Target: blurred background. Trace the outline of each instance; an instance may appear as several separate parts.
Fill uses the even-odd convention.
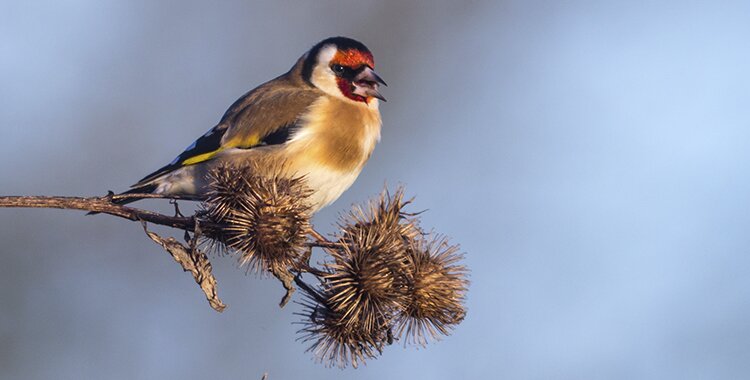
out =
[[[119,191],[169,161],[219,120],[225,109],[244,92],[287,70],[312,44],[331,35],[346,35],[363,41],[375,54],[378,71],[390,85],[384,91],[382,140],[358,181],[341,199],[314,217],[317,228],[330,232],[339,214],[391,185],[404,184],[416,210],[427,209],[422,225],[450,235],[461,246],[472,273],[467,318],[450,337],[421,350],[394,345],[359,370],[329,369],[315,362],[296,337],[299,306],[276,307],[283,292],[278,282],[245,275],[230,257],[213,260],[221,297],[230,306],[222,315],[211,310],[193,280],[144,235],[139,225],[112,217],[57,210],[0,209],[0,379],[148,379],[181,378],[258,379],[267,371],[270,379],[737,379],[750,373],[750,42],[750,6],[747,2],[467,1],[258,2],[106,1],[3,1],[0,20],[0,195],[102,195],[108,190]],[[143,202],[139,205],[170,213],[164,202]]]

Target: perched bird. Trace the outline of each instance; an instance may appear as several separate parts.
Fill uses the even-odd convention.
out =
[[[355,40],[343,37],[332,37],[319,42],[300,58],[288,72],[251,90],[231,105],[218,124],[198,139],[169,164],[148,175],[131,187],[127,194],[151,193],[195,199],[202,199],[208,190],[207,175],[212,168],[222,164],[241,165],[252,165],[258,169],[283,167],[285,176],[303,176],[312,193],[308,200],[312,211],[316,211],[334,201],[353,184],[380,138],[381,119],[379,112],[379,100],[386,101],[377,89],[386,83],[375,73],[373,56],[366,46]]]

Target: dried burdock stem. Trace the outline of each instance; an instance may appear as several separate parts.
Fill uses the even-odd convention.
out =
[[[295,291],[294,283],[295,277],[292,273],[287,270],[276,267],[272,267],[270,270],[274,276],[281,282],[286,292],[279,304],[279,307],[282,308],[288,303],[292,296]]]
[[[307,242],[304,244],[308,247],[316,247],[328,249],[338,249],[342,247],[342,244],[338,242],[324,241],[316,240],[318,241],[313,241]]]
[[[384,191],[375,201],[346,213],[338,224],[339,232],[328,239],[311,226],[309,209],[305,201],[309,194],[302,178],[291,179],[280,176],[265,178],[255,176],[252,168],[221,167],[209,175],[211,191],[193,216],[186,217],[181,214],[173,197],[149,194],[108,195],[103,197],[0,197],[0,207],[21,207],[71,209],[107,214],[142,223],[147,236],[166,250],[198,284],[212,308],[220,312],[226,307],[218,296],[206,249],[233,255],[248,272],[274,275],[286,289],[279,306],[284,307],[298,288],[303,296],[301,337],[320,362],[341,367],[358,365],[381,354],[384,348],[400,338],[407,344],[423,345],[451,332],[464,318],[468,270],[461,264],[462,254],[441,235],[427,235],[419,226],[417,215],[403,210],[411,201],[405,200],[401,188],[392,194]],[[114,203],[132,198],[168,198],[175,207],[175,216],[170,216]],[[163,238],[145,228],[147,223],[166,226],[185,231],[186,245],[173,238]],[[316,266],[310,263],[313,248],[321,248],[329,257]],[[301,279],[305,273],[311,276],[312,285]]]
[[[65,197],[43,196],[0,196],[0,207],[45,208],[50,208],[79,210],[107,214],[127,219],[133,221],[143,221],[155,224],[167,226],[180,229],[192,231],[195,227],[195,223],[193,217],[174,217],[161,214],[146,210],[129,207],[112,203],[112,197],[108,196],[100,197]]]
[[[147,229],[147,223],[143,222],[143,227],[146,234],[155,242],[163,247],[173,258],[177,263],[181,265],[184,271],[192,274],[194,279],[204,293],[211,307],[218,312],[222,312],[227,306],[219,299],[217,292],[217,283],[211,272],[212,268],[210,263],[206,255],[195,247],[193,242],[189,248],[178,242],[173,238],[163,238]]]
[[[216,281],[211,272],[211,267],[207,257],[195,247],[195,238],[200,237],[200,231],[191,242],[192,247],[186,247],[172,238],[163,238],[157,234],[145,229],[145,222],[175,228],[195,233],[197,224],[195,216],[186,217],[182,216],[169,216],[146,210],[115,204],[113,200],[133,198],[157,198],[176,199],[176,198],[153,194],[111,195],[100,197],[11,196],[0,196],[0,208],[48,208],[78,210],[106,214],[144,223],[144,229],[150,239],[163,247],[182,267],[184,271],[190,272],[203,291],[212,308],[220,312],[226,307],[218,297],[216,289]],[[276,277],[281,281],[287,292],[280,305],[283,306],[288,302],[293,292],[293,275],[286,276],[279,273]],[[330,248],[336,244],[327,241],[323,238],[305,242],[306,247]],[[199,225],[205,230],[211,231],[222,227],[209,222],[203,221]],[[321,273],[316,268],[303,268],[301,269],[314,275]]]
[[[314,238],[319,242],[321,243],[332,244],[336,244],[332,242],[331,242],[321,234],[315,230],[313,229],[310,230],[310,235]]]
[[[315,239],[313,242],[308,242],[310,247],[317,247],[322,248],[329,254],[335,254],[338,250],[342,249],[342,242],[334,242],[329,240],[313,228],[310,228],[309,235]]]
[[[86,211],[111,215],[133,221],[141,221],[174,228],[192,232],[195,227],[195,216],[185,217],[163,215],[152,211],[130,207],[112,203],[112,200],[128,198],[145,198],[168,199],[181,199],[170,196],[151,194],[131,194],[127,196],[79,197],[55,196],[0,196],[0,208],[49,208]],[[304,244],[309,247],[330,248],[336,248],[337,244],[325,240],[321,241],[317,239]],[[207,230],[221,227],[211,223],[201,222],[202,227]]]
[[[316,301],[320,303],[326,302],[326,300],[312,287],[306,283],[301,279],[300,275],[294,276],[294,282],[305,292],[307,296],[312,298]]]

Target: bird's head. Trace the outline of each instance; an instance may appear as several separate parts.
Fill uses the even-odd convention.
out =
[[[375,73],[373,55],[366,46],[355,40],[344,37],[332,37],[319,42],[305,55],[302,76],[310,83],[328,94],[351,101],[369,104],[375,99],[385,100],[378,90],[379,86],[387,84]]]

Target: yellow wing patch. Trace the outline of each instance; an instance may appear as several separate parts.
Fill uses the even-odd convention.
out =
[[[253,147],[260,143],[260,138],[256,135],[252,135],[244,137],[242,136],[237,136],[228,141],[222,149],[233,148],[243,148],[245,149]]]
[[[211,152],[200,154],[185,160],[182,164],[183,165],[191,165],[199,163],[208,160],[212,158],[222,150],[223,149],[218,149],[218,150]]]
[[[191,165],[206,161],[216,156],[220,152],[226,149],[233,148],[250,148],[254,146],[259,144],[260,140],[257,136],[251,136],[244,138],[241,136],[237,136],[218,149],[214,151],[201,154],[191,157],[183,161],[181,165]]]

